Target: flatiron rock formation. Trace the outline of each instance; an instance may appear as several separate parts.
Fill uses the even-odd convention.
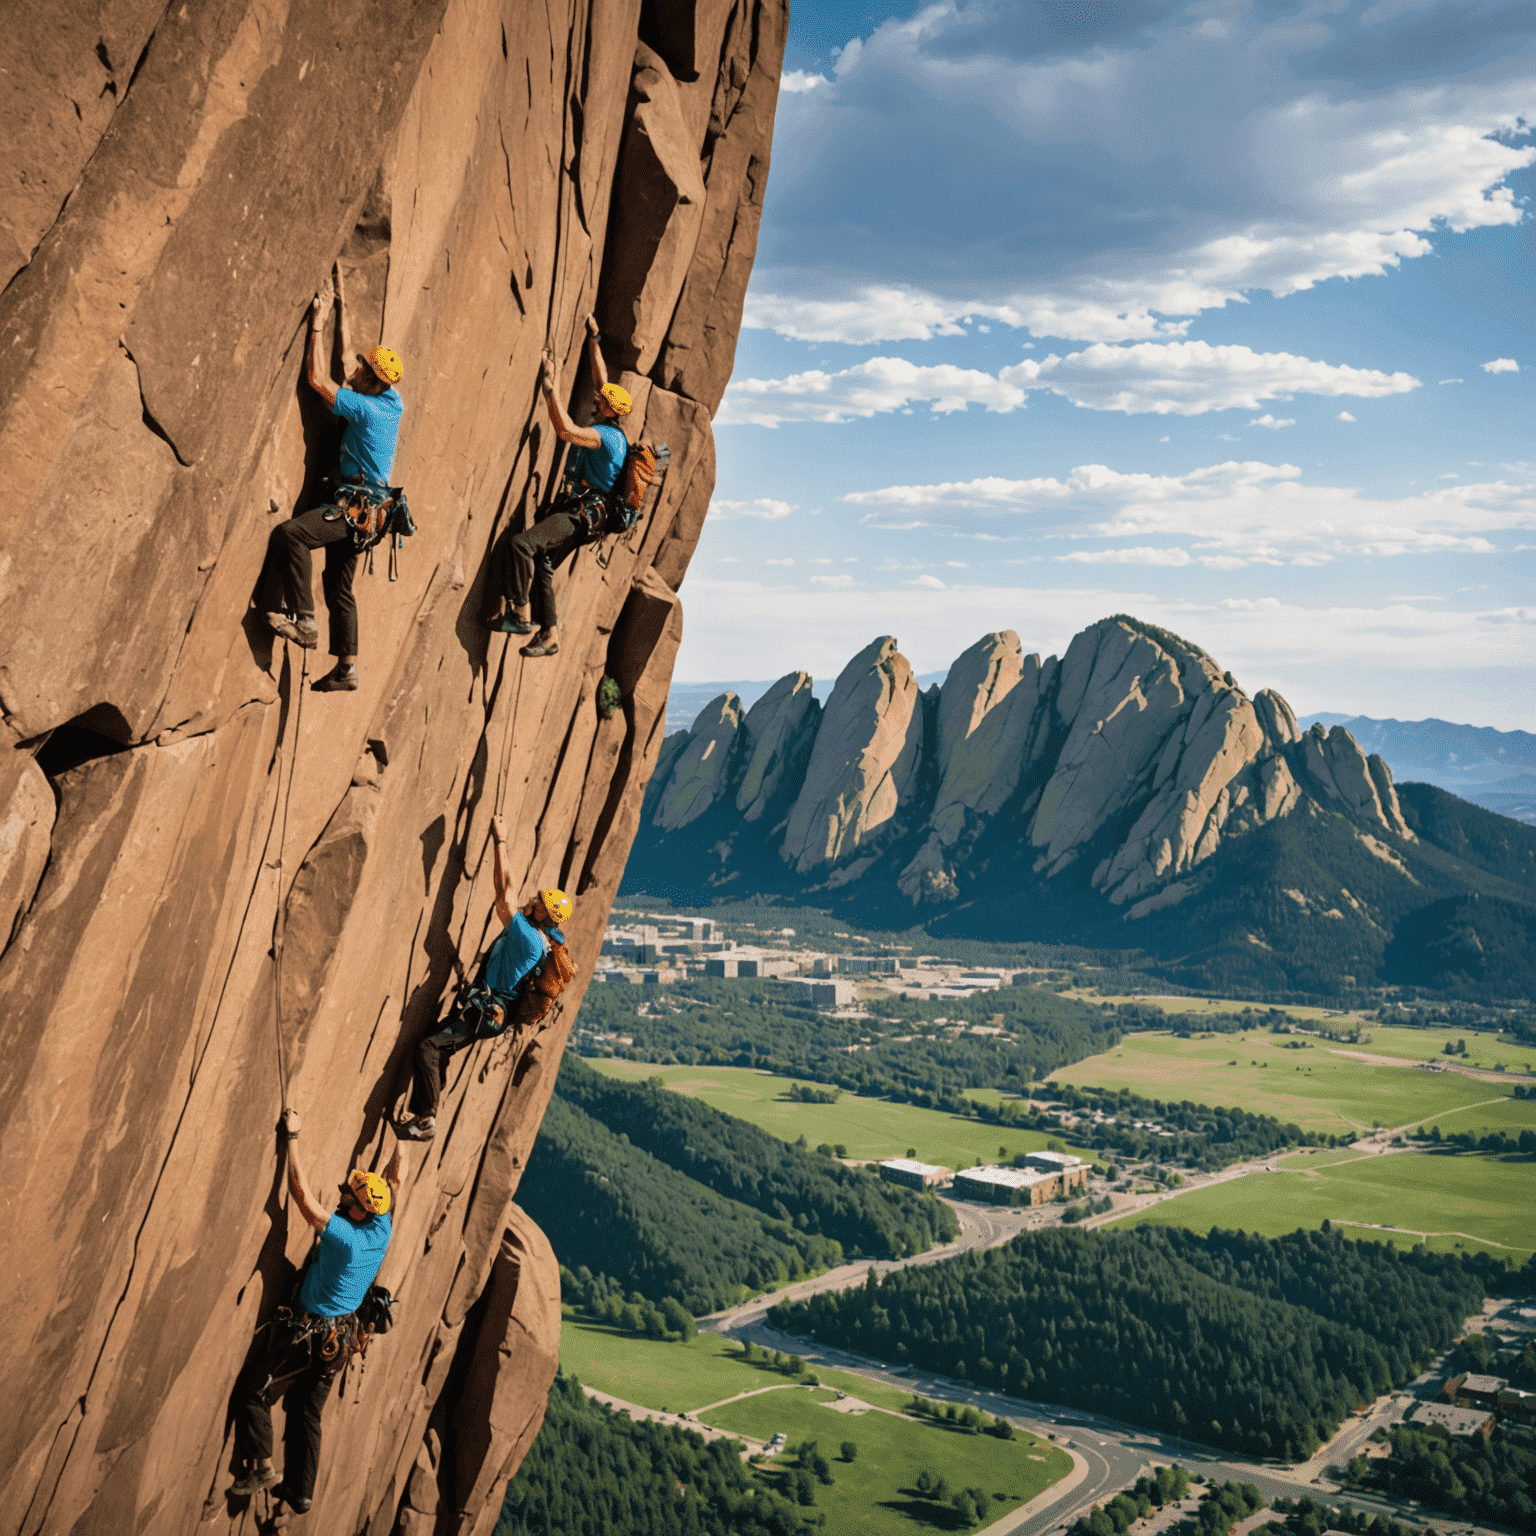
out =
[[[503,810],[519,889],[565,887],[580,978],[538,1035],[455,1057],[435,1143],[417,1150],[380,1280],[401,1298],[394,1323],[328,1413],[313,1525],[326,1532],[488,1532],[541,1415],[558,1348],[558,1279],[550,1245],[513,1202],[662,744],[665,696],[683,621],[678,595],[713,489],[711,418],[728,378],[764,192],[786,17],[784,0],[620,0],[532,7],[507,0],[435,0],[395,7],[141,2],[15,12],[0,125],[1,459],[8,467],[0,580],[0,913],[8,1338],[0,1375],[0,1533],[249,1530],[252,1511],[231,1500],[230,1394],[258,1327],[286,1300],[312,1236],[284,1193],[275,1125],[285,1099],[307,1116],[302,1148],[316,1190],[384,1159],[410,1053],[494,930],[487,823]],[[384,341],[405,355],[404,421],[395,468],[419,526],[393,570],[359,578],[361,689],[312,695],[320,659],[274,641],[248,604],[272,527],[309,504],[335,465],[336,427],[302,379],[308,303],[340,260],[359,346]],[[546,344],[575,388],[589,309],[637,406],[625,427],[672,448],[669,473],[603,567],[585,549],[560,576],[561,653],[535,662],[485,627],[493,544],[532,518],[561,463],[535,384]],[[617,682],[621,707],[598,709],[603,678]]]
[[[872,921],[987,937],[1044,938],[1195,954],[1191,976],[1215,963],[1222,977],[1277,984],[1345,934],[1358,953],[1345,969],[1379,961],[1397,917],[1469,882],[1496,895],[1530,897],[1421,849],[1386,766],[1339,727],[1301,732],[1289,704],[1270,689],[1250,695],[1202,649],[1157,627],[1121,615],[1083,630],[1059,659],[1027,654],[1011,629],[986,634],[953,662],[945,682],[921,694],[893,639],[882,636],[849,662],[819,716],[803,672],[786,676],[744,717],[730,694],[663,745],[627,878],[631,889],[739,895],[756,892],[830,903]],[[771,737],[780,771],[772,778],[755,767]],[[713,766],[707,798],[698,789],[698,767],[706,751]],[[1310,927],[1334,929],[1321,947]]]

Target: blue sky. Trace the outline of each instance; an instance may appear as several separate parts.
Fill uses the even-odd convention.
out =
[[[1248,687],[1277,686],[1301,713],[1330,710],[1536,729],[1536,472],[1532,196],[1536,176],[1536,2],[1047,0],[876,7],[796,0],[759,251],[733,381],[716,420],[720,469],[713,508],[685,587],[686,629],[677,678],[771,677],[797,666],[827,678],[876,633],[894,633],[919,672],[940,669],[988,629],[1015,628],[1028,649],[1059,652],[1078,628],[1120,610],[1169,626],[1206,647]]]

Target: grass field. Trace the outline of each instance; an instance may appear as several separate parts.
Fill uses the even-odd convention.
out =
[[[1481,1103],[1509,1098],[1512,1085],[1449,1073],[1433,1073],[1408,1067],[1351,1060],[1324,1040],[1256,1032],[1199,1039],[1156,1033],[1129,1034],[1116,1048],[1054,1073],[1056,1081],[1132,1090],[1148,1097],[1235,1106],[1313,1131],[1346,1134],[1379,1125],[1400,1126]]]
[[[585,1384],[644,1407],[689,1413],[745,1391],[760,1394],[701,1415],[703,1423],[765,1441],[782,1430],[792,1445],[815,1438],[833,1465],[834,1486],[817,1486],[817,1508],[826,1511],[828,1536],[877,1536],[908,1531],[924,1507],[911,1485],[923,1467],[946,1476],[952,1488],[974,1486],[1011,1495],[1007,1501],[993,1501],[993,1520],[1065,1475],[1072,1465],[1066,1453],[1023,1433],[1011,1443],[936,1427],[923,1421],[873,1411],[855,1416],[822,1407],[843,1391],[875,1407],[900,1411],[910,1400],[912,1392],[835,1370],[817,1368],[818,1388],[801,1386],[761,1363],[746,1363],[737,1344],[707,1332],[684,1344],[650,1340],[566,1318],[561,1329],[561,1367]],[[842,1440],[854,1441],[860,1449],[852,1466],[836,1459]]]
[[[1527,1129],[1536,1129],[1536,1100],[1507,1098],[1497,1101],[1473,1106],[1439,1115],[1430,1123],[1439,1125],[1443,1133],[1460,1132],[1480,1133],[1492,1130],[1497,1130],[1516,1135]]]
[[[1336,1153],[1299,1153],[1283,1159],[1280,1174],[1258,1173],[1167,1200],[1112,1225],[1175,1224],[1203,1232],[1215,1226],[1278,1236],[1300,1227],[1317,1228],[1324,1221],[1391,1226],[1393,1232],[1346,1228],[1353,1235],[1411,1245],[1424,1233],[1453,1234],[1426,1239],[1435,1251],[1482,1248],[1522,1263],[1536,1248],[1536,1163],[1479,1155],[1397,1153],[1362,1156]]]
[[[588,1064],[607,1075],[633,1081],[659,1077],[669,1089],[695,1097],[790,1142],[803,1135],[810,1146],[844,1144],[848,1157],[869,1161],[903,1155],[912,1147],[920,1160],[951,1167],[996,1161],[999,1146],[1006,1144],[1011,1153],[1044,1149],[1048,1138],[1045,1134],[1002,1128],[933,1110],[845,1093],[835,1104],[804,1104],[783,1097],[793,1080],[737,1067],[661,1066],[618,1059],[589,1059]],[[980,1091],[972,1096],[995,1101],[999,1094]],[[1093,1159],[1092,1152],[1070,1146],[1069,1150]]]
[[[1169,1014],[1238,1014],[1248,1007],[1267,1014],[1270,1005],[1254,1004],[1251,1000],[1199,998],[1175,995],[1102,993],[1094,989],[1071,988],[1063,990],[1061,995],[1092,1003],[1139,1003],[1159,1007]],[[1350,1026],[1359,1021],[1356,1015],[1341,1011],[1302,1005],[1288,1005],[1278,1010],[1298,1024],[1309,1025],[1324,1022],[1335,1028]]]
[[[1515,1041],[1501,1041],[1493,1034],[1446,1027],[1443,1031],[1437,1030],[1385,1027],[1372,1023],[1364,1027],[1371,1039],[1357,1048],[1361,1051],[1411,1060],[1455,1061],[1459,1064],[1494,1069],[1501,1064],[1510,1072],[1536,1075],[1536,1046]],[[1447,1057],[1443,1050],[1445,1043],[1462,1041],[1467,1045],[1467,1056]]]
[[[792,1389],[765,1393],[702,1415],[704,1422],[763,1441],[782,1431],[791,1447],[813,1439],[831,1463],[833,1484],[816,1486],[816,1509],[825,1512],[827,1536],[884,1536],[931,1524],[945,1525],[948,1509],[920,1498],[914,1483],[922,1470],[947,1478],[951,1490],[976,1486],[989,1495],[989,1524],[1065,1475],[1072,1465],[1067,1453],[1023,1435],[1006,1442],[875,1411],[858,1414],[839,1412],[814,1399],[831,1395]],[[853,1441],[858,1451],[852,1464],[839,1459],[841,1442]],[[787,1455],[771,1464],[776,1468],[791,1463]]]

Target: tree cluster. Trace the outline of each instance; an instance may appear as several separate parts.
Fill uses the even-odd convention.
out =
[[[923,1469],[915,1480],[915,1490],[922,1497],[937,1505],[948,1505],[959,1522],[968,1529],[986,1516],[989,1507],[986,1492],[976,1487],[952,1490],[946,1478]]]
[[[719,1195],[793,1226],[798,1233],[835,1242],[849,1255],[902,1257],[952,1239],[958,1229],[952,1210],[933,1196],[894,1185],[868,1173],[807,1152],[737,1118],[653,1082],[639,1084],[603,1077],[573,1055],[565,1056],[556,1088],[559,1098],[676,1171]]]
[[[1417,1536],[1417,1531],[1379,1515],[1374,1516],[1355,1510],[1347,1504],[1340,1508],[1333,1508],[1304,1495],[1299,1501],[1280,1496],[1273,1501],[1273,1510],[1286,1516],[1283,1523],[1269,1522],[1257,1528],[1252,1536],[1322,1536],[1329,1530],[1344,1532],[1351,1536]]]
[[[1444,1131],[1436,1124],[1427,1129],[1420,1127],[1408,1133],[1413,1139],[1444,1148],[1506,1156],[1536,1156],[1536,1131],[1527,1128],[1516,1134],[1500,1131],[1487,1132],[1480,1136],[1470,1132]],[[1522,1096],[1517,1087],[1516,1096]]]
[[[685,1342],[697,1335],[694,1316],[673,1296],[663,1296],[658,1304],[636,1292],[625,1294],[617,1282],[602,1274],[594,1275],[584,1264],[574,1273],[562,1264],[560,1270],[562,1299],[590,1321],[648,1337]]]
[[[1024,1234],[1002,1247],[867,1279],[864,1287],[779,1304],[771,1314],[776,1327],[1010,1393],[1092,1409],[1246,1453],[1295,1460],[1309,1454],[1354,1407],[1411,1378],[1481,1303],[1485,1278],[1503,1266],[1485,1255],[1437,1255],[1348,1240],[1338,1233],[1298,1232],[1279,1239],[1216,1230],[1206,1237],[1174,1228],[1143,1227],[1126,1231],[1051,1229]]]
[[[1350,1479],[1362,1486],[1379,1489],[1395,1497],[1416,1499],[1465,1519],[1477,1518],[1536,1532],[1536,1428],[1503,1420],[1486,1440],[1482,1435],[1452,1436],[1441,1426],[1398,1426],[1387,1431],[1392,1454],[1381,1459],[1356,1458],[1349,1467]]]
[[[928,1418],[941,1425],[969,1434],[985,1433],[1003,1440],[1013,1440],[1016,1436],[1015,1426],[1004,1418],[993,1418],[971,1406],[960,1407],[953,1403],[941,1405],[915,1394],[905,1408],[905,1412],[914,1416]]]
[[[551,1389],[544,1424],[507,1491],[495,1536],[669,1536],[808,1536],[818,1527],[786,1499],[763,1485],[741,1461],[735,1441],[707,1441],[695,1432],[650,1421],[635,1421],[587,1398],[575,1378],[561,1374]]]

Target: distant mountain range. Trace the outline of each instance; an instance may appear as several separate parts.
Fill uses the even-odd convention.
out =
[[[1436,785],[1498,813],[1536,826],[1536,734],[1456,724],[1433,718],[1411,722],[1332,713],[1301,716],[1298,723],[1304,732],[1314,724],[1345,727],[1366,752],[1381,755],[1398,783],[1408,780]],[[673,684],[668,696],[667,721],[670,730],[690,730],[701,709],[727,692],[735,693],[743,707],[749,708],[774,685],[768,680]],[[812,681],[813,696],[824,705],[832,691],[832,680]],[[947,671],[917,675],[919,687],[945,682]]]
[[[986,634],[925,690],[890,636],[877,638],[847,664],[823,702],[807,673],[790,672],[746,705],[734,689],[717,695],[661,747],[623,887],[689,901],[763,894],[828,906],[864,923],[983,938],[1061,941],[1151,952],[1169,976],[1196,985],[1335,992],[1353,979],[1394,981],[1483,995],[1536,996],[1536,831],[1424,783],[1398,787],[1387,762],[1340,723],[1303,729],[1284,699],[1268,689],[1251,696],[1204,651],[1170,632],[1122,614],[1081,632],[1060,659],[1026,655],[1012,630]]]

